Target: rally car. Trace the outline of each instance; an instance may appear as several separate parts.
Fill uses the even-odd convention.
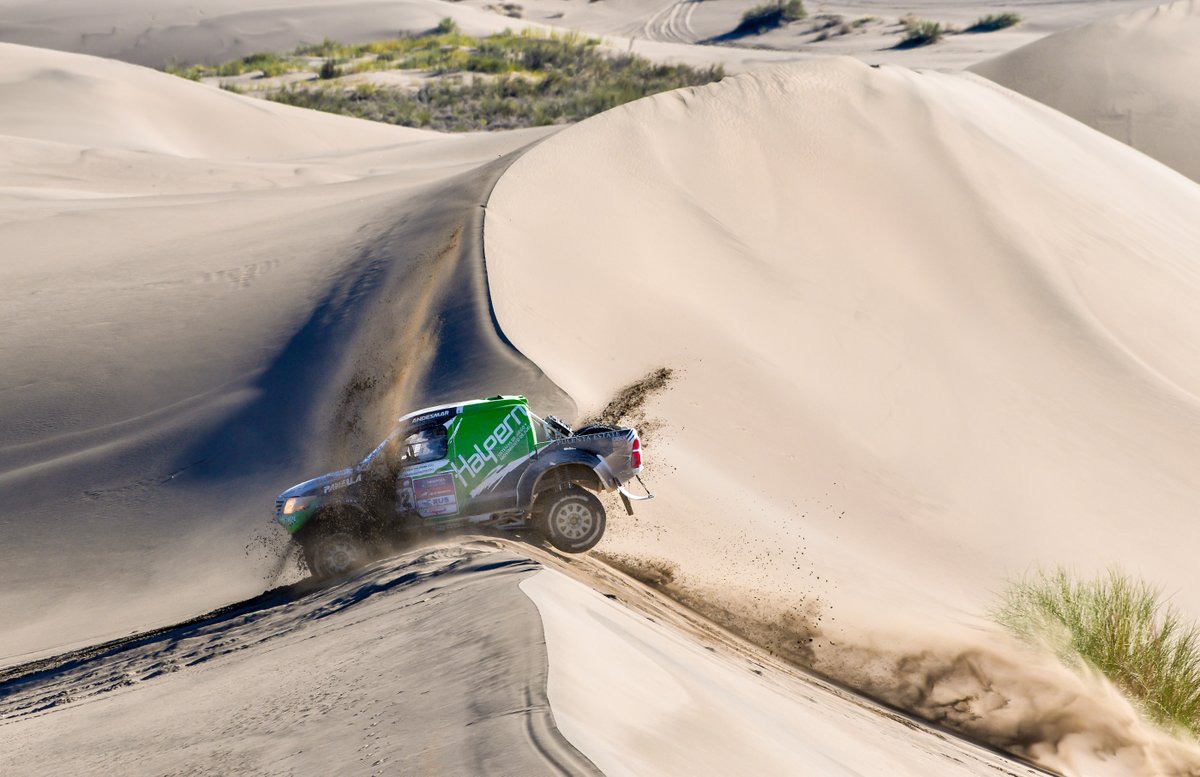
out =
[[[342,575],[372,559],[387,544],[426,530],[443,530],[471,525],[511,531],[533,530],[555,548],[568,553],[581,553],[597,545],[606,528],[606,512],[594,492],[617,491],[630,515],[633,501],[653,498],[649,492],[637,496],[625,486],[640,475],[644,454],[636,429],[591,424],[575,431],[551,415],[544,419],[532,413],[524,396],[495,396],[489,398],[427,408],[403,416],[393,432],[356,466],[306,481],[282,493],[275,502],[275,518],[301,546],[311,573],[320,579]]]

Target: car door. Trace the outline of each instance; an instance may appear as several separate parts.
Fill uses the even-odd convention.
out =
[[[446,425],[442,424],[432,424],[409,431],[400,442],[402,463],[397,485],[397,499],[400,507],[414,510],[425,521],[442,522],[460,514],[459,492],[455,484],[455,477],[449,458],[449,442]]]
[[[534,451],[533,432],[527,407],[522,403],[507,402],[489,405],[459,419],[460,426],[452,436],[450,456],[460,494],[463,515],[480,515],[511,510],[516,506],[516,483],[521,465]]]

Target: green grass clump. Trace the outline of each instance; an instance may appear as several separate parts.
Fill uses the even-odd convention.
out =
[[[185,66],[172,63],[165,66],[164,71],[169,74],[190,80],[197,81],[205,74],[203,66]]]
[[[555,35],[507,31],[483,38],[464,36],[451,21],[428,33],[349,46],[329,39],[298,47],[290,55],[256,54],[213,67],[171,68],[169,72],[195,79],[258,70],[269,75],[291,70],[312,73],[311,77],[283,87],[270,86],[246,93],[297,106],[408,126],[454,131],[524,127],[576,121],[650,94],[720,80],[725,74],[720,66],[701,69],[675,65],[658,65],[635,55],[605,53],[597,40],[575,34]],[[430,76],[419,89],[362,83],[349,87],[341,76],[380,70],[414,70]]]
[[[1013,26],[1022,21],[1022,17],[1018,14],[1014,12],[1004,12],[999,14],[992,14],[981,17],[972,25],[965,30],[966,33],[981,33],[994,31]]]
[[[196,65],[189,66],[169,65],[165,68],[165,72],[192,80],[215,76],[228,77],[257,72],[263,77],[273,77],[289,72],[305,69],[305,63],[294,58],[267,52],[252,54],[214,66]]]
[[[905,18],[904,23],[905,35],[897,48],[911,48],[934,44],[941,40],[946,31],[940,22],[910,18]]]
[[[806,18],[807,12],[801,0],[779,0],[754,7],[745,12],[738,26],[729,34],[736,36],[759,34],[781,26],[789,22],[800,20]]]
[[[315,44],[303,44],[296,47],[293,54],[298,57],[341,58],[354,56],[354,47],[342,44],[327,37]]]
[[[362,83],[351,89],[335,83],[315,87],[305,82],[267,93],[267,98],[292,105],[389,123],[448,131],[466,131],[537,126],[576,121],[650,94],[720,80],[724,74],[720,67],[699,69],[676,65],[659,65],[634,55],[605,53],[598,48],[597,41],[575,35],[553,36],[506,32],[476,40],[455,34],[422,36],[366,45],[363,53],[375,55],[369,66],[419,70],[438,75],[416,90]],[[391,57],[382,64],[376,64],[383,53]]]
[[[1076,666],[1085,661],[1100,671],[1138,705],[1150,719],[1169,728],[1179,728],[1200,736],[1200,629],[1163,600],[1160,590],[1116,570],[1091,580],[1080,580],[1062,567],[1050,572],[1040,571],[1010,584],[992,614],[999,623],[1026,640],[1049,645],[1066,664]]]

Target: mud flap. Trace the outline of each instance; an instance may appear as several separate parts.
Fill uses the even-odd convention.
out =
[[[628,515],[633,515],[634,513],[631,501],[624,491],[622,489],[619,493],[620,497]]]

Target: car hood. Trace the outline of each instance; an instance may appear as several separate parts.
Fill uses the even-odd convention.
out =
[[[325,487],[350,478],[358,472],[358,467],[351,467],[323,475],[296,485],[279,495],[279,499],[313,495],[320,495],[327,492]]]

